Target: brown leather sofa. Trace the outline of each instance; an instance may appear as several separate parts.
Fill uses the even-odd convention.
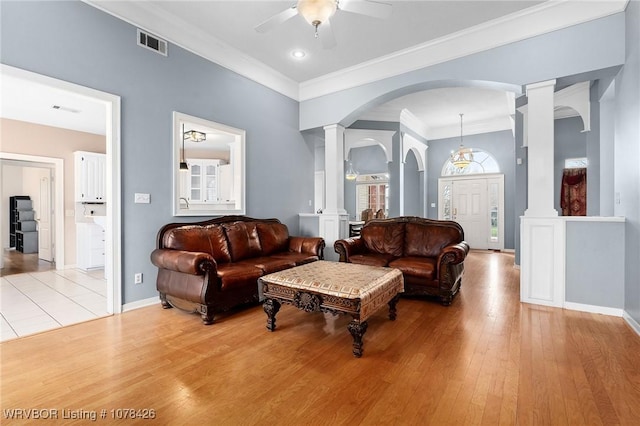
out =
[[[398,217],[387,219],[374,219],[366,223],[362,228],[360,237],[339,240],[334,243],[334,249],[340,256],[340,261],[354,263],[397,268],[402,271],[405,283],[404,295],[425,296],[437,296],[444,305],[449,305],[460,287],[464,269],[463,262],[469,250],[469,246],[464,240],[463,228],[457,222],[434,220],[416,217]]]
[[[161,228],[157,237],[157,247],[151,254],[151,262],[158,267],[157,288],[163,308],[177,307],[187,311],[200,313],[204,324],[213,324],[214,314],[226,311],[239,305],[258,301],[258,278],[263,275],[322,259],[325,243],[322,238],[289,236],[288,228],[277,219],[256,219],[244,216],[225,216],[205,221],[192,223],[170,223]]]

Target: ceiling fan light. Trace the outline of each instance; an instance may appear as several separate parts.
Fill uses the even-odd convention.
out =
[[[337,2],[334,0],[298,0],[297,7],[298,13],[301,14],[308,23],[316,27],[330,18],[337,10]]]

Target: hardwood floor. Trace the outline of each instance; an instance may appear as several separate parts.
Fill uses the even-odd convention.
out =
[[[55,264],[38,259],[38,253],[28,254],[24,254],[15,250],[3,249],[4,265],[0,270],[0,276],[5,276],[28,272],[35,272],[51,270],[55,269]]]
[[[58,409],[59,424],[88,424],[86,419],[62,419],[65,414],[96,411],[99,420],[103,409],[109,423],[149,423],[153,421],[114,419],[120,408],[154,409],[156,424],[254,425],[271,423],[299,425],[442,424],[505,424],[637,425],[640,418],[640,339],[621,318],[523,304],[519,303],[519,271],[513,268],[512,254],[473,251],[467,259],[463,289],[450,307],[419,299],[400,299],[397,321],[389,321],[383,311],[372,317],[364,337],[364,357],[357,359],[351,355],[351,337],[346,329],[349,318],[305,313],[285,304],[278,314],[276,332],[266,331],[266,315],[258,305],[218,318],[212,326],[202,326],[199,316],[153,306],[1,344],[2,424],[11,424],[7,409]],[[26,424],[25,420],[15,420],[13,424]]]

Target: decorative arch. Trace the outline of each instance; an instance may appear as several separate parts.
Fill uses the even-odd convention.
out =
[[[344,158],[348,160],[351,149],[377,145],[384,151],[388,163],[392,161],[392,139],[396,131],[378,130],[354,129],[346,129],[344,132],[345,137],[344,152]]]
[[[405,163],[409,151],[413,152],[416,158],[418,165],[418,171],[425,171],[426,157],[426,153],[428,146],[410,135],[404,133],[402,140],[402,162]]]
[[[494,156],[489,152],[476,148],[472,148],[474,160],[466,167],[461,169],[453,165],[450,158],[447,159],[443,165],[442,169],[441,176],[452,176],[500,173],[500,167]]]
[[[433,80],[407,83],[390,91],[387,85],[378,87],[354,97],[351,103],[345,102],[331,103],[331,96],[307,100],[300,104],[300,131],[337,123],[347,128],[357,120],[363,113],[372,108],[383,104],[393,99],[416,92],[427,90],[451,87],[473,87],[512,92],[519,96],[522,92],[522,87],[518,85],[493,81],[479,80],[469,80],[437,79]],[[354,106],[357,101],[360,106]]]

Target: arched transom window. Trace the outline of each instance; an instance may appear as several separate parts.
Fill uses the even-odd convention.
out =
[[[451,158],[448,158],[442,169],[442,176],[470,175],[471,174],[499,173],[500,169],[498,164],[494,157],[488,152],[475,148],[472,149],[473,155],[473,161],[467,166],[463,168],[458,168],[451,162]]]

